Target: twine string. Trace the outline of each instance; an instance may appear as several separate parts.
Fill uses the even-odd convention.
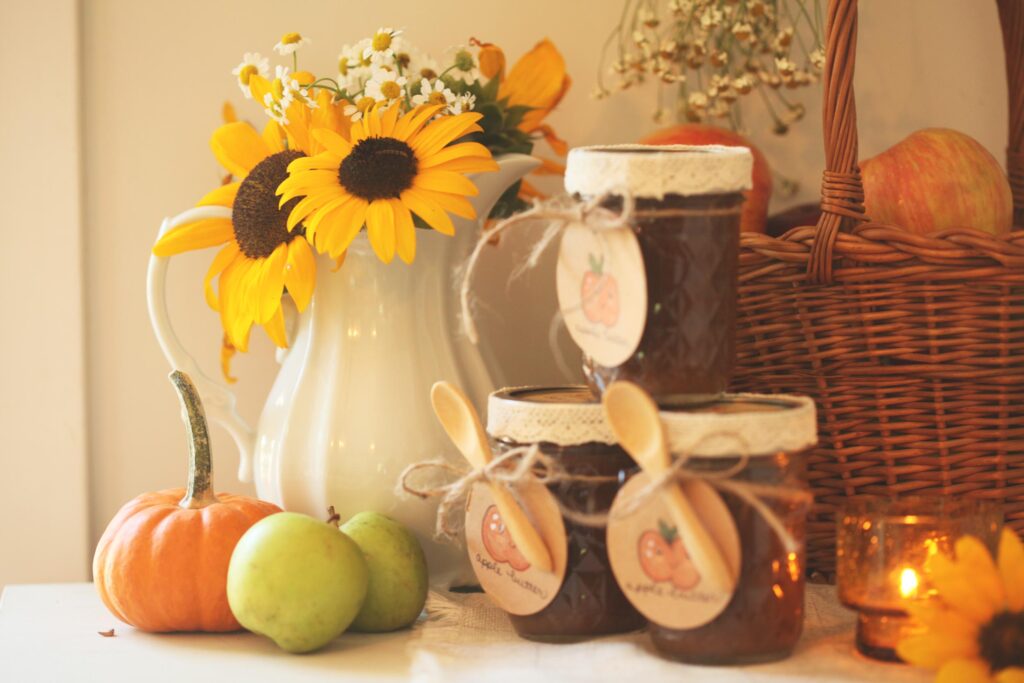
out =
[[[588,513],[568,507],[556,496],[559,508],[565,519],[582,526],[603,527],[611,520],[628,518],[662,493],[665,487],[687,481],[699,480],[739,498],[764,519],[780,540],[788,553],[798,552],[799,544],[775,511],[765,501],[777,500],[800,506],[810,505],[812,498],[808,491],[795,487],[764,484],[734,479],[749,465],[751,459],[749,445],[740,435],[718,431],[703,436],[684,453],[679,454],[670,466],[617,506],[614,512]],[[456,540],[464,525],[463,514],[467,498],[474,485],[483,482],[504,487],[517,498],[517,487],[528,480],[541,484],[576,483],[596,484],[617,482],[619,478],[612,476],[570,474],[555,459],[543,453],[536,443],[510,449],[497,456],[484,467],[468,470],[457,467],[444,460],[435,460],[409,464],[400,475],[397,491],[423,499],[437,497],[441,499],[438,507],[435,531],[437,537],[450,541]],[[708,441],[721,438],[731,439],[737,446],[740,454],[736,461],[719,468],[709,469],[688,467],[692,454]],[[414,480],[419,472],[430,470],[456,479],[437,485],[415,485]]]
[[[485,246],[508,229],[517,225],[535,221],[549,221],[538,242],[534,242],[526,259],[515,268],[510,279],[515,279],[536,266],[540,258],[555,239],[567,227],[574,224],[584,224],[589,228],[596,231],[610,230],[629,226],[634,213],[635,203],[631,196],[622,197],[622,210],[614,211],[602,205],[611,195],[602,195],[583,201],[578,201],[563,195],[543,200],[535,199],[531,208],[501,220],[491,228],[482,232],[462,269],[460,288],[460,300],[461,320],[464,333],[474,345],[479,341],[478,331],[473,317],[471,285],[473,276]]]

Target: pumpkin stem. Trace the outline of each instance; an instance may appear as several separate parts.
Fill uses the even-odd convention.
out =
[[[188,509],[199,509],[217,501],[212,486],[212,460],[205,411],[195,386],[189,376],[181,371],[176,370],[170,373],[169,378],[177,390],[182,406],[189,442],[189,474],[186,494],[179,503],[180,507]]]

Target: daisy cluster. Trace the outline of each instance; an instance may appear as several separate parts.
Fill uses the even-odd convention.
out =
[[[774,133],[783,134],[804,115],[804,106],[790,101],[783,92],[817,83],[824,63],[822,16],[819,0],[627,0],[623,16],[612,37],[618,52],[610,67],[616,83],[606,87],[600,75],[596,96],[601,97],[651,81],[671,87],[676,95],[674,102],[666,107],[660,86],[654,119],[660,121],[669,116],[692,122],[724,120],[739,128],[740,100],[757,91],[774,121]]]
[[[298,71],[297,51],[311,40],[297,33],[287,33],[273,48],[280,56],[292,58],[292,67],[276,65],[272,78],[269,60],[258,53],[246,53],[241,63],[232,71],[244,96],[252,100],[251,76],[258,75],[272,82],[271,91],[263,93],[260,103],[269,117],[284,125],[288,124],[287,112],[292,103],[300,100],[310,108],[316,108],[315,88],[333,91],[335,102],[344,102],[344,115],[354,122],[360,120],[376,105],[399,104],[406,111],[425,104],[444,106],[437,116],[460,114],[475,109],[476,95],[469,86],[488,79],[479,70],[477,57],[469,47],[450,48],[443,64],[407,42],[399,30],[382,26],[371,36],[342,48],[337,64],[337,74],[309,82],[295,78]]]

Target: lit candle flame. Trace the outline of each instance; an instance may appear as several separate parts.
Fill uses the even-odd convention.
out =
[[[905,598],[910,597],[916,594],[919,585],[919,581],[917,573],[913,568],[905,568],[901,570],[899,582],[900,584],[900,595]]]

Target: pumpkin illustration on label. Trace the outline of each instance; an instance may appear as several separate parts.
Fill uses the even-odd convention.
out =
[[[642,570],[647,577],[656,583],[668,581],[677,589],[685,591],[694,588],[700,581],[700,576],[692,562],[675,527],[668,524],[662,520],[658,520],[658,530],[648,530],[641,534],[638,544],[638,557]]]
[[[607,327],[612,327],[618,322],[620,310],[619,290],[617,281],[613,275],[604,273],[604,257],[597,259],[592,253],[587,256],[591,268],[584,274],[581,290],[581,304],[584,315],[588,321],[602,324]]]
[[[496,563],[508,563],[515,571],[524,571],[531,566],[516,546],[496,506],[491,504],[483,514],[481,533],[483,544],[487,552]]]

